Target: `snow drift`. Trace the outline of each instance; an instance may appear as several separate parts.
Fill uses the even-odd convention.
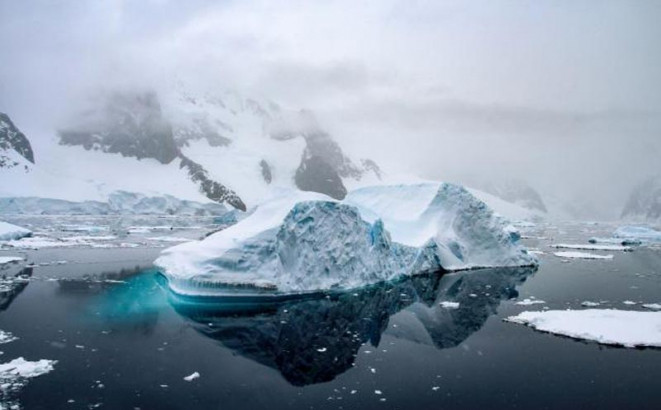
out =
[[[258,207],[252,214],[236,224],[201,241],[184,244],[165,250],[155,263],[168,278],[170,287],[177,293],[200,293],[216,287],[237,286],[264,288],[286,293],[336,289],[349,289],[377,282],[438,269],[457,270],[486,267],[525,266],[536,265],[537,260],[518,244],[519,235],[504,219],[494,214],[492,210],[462,187],[444,183],[421,183],[423,184],[366,187],[350,192],[344,201],[336,201],[320,194],[285,191]]]

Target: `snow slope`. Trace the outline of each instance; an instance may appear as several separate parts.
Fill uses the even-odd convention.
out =
[[[309,112],[284,109],[271,102],[246,98],[232,91],[195,91],[179,85],[160,93],[133,91],[98,92],[89,101],[80,101],[80,111],[56,130],[33,129],[28,132],[37,160],[33,165],[12,149],[7,151],[7,160],[20,165],[0,169],[0,197],[35,197],[79,201],[105,201],[113,191],[135,192],[150,196],[171,195],[181,199],[202,202],[212,200],[225,201],[239,209],[250,208],[271,196],[272,192],[284,188],[313,190],[343,197],[346,192],[345,184],[380,175],[378,167],[369,160],[354,160],[326,133]]]
[[[155,263],[166,274],[174,291],[182,293],[200,293],[199,286],[208,288],[219,285],[244,285],[268,288],[284,292],[300,292],[339,288],[345,289],[437,269],[456,270],[480,267],[533,265],[538,262],[518,242],[519,237],[504,219],[496,215],[484,204],[462,187],[443,183],[424,183],[420,184],[367,187],[351,191],[344,201],[336,201],[318,194],[284,191],[258,207],[252,214],[233,226],[208,237],[202,241],[183,244],[165,250]]]
[[[527,311],[505,319],[510,322],[527,325],[537,330],[578,339],[593,341],[602,344],[630,347],[646,346],[661,347],[661,312],[652,312],[630,311],[599,309],[591,309],[587,310],[561,310],[538,312]]]

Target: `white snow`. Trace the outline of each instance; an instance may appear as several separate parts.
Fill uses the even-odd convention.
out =
[[[552,310],[540,312],[527,311],[507,318],[506,321],[527,325],[537,330],[578,339],[594,341],[601,344],[618,345],[629,347],[646,346],[661,347],[661,312],[650,312],[596,309],[586,310]]]
[[[564,252],[555,252],[554,255],[563,258],[589,259],[612,259],[614,255],[600,255],[588,253],[580,252],[568,251]]]
[[[190,375],[183,378],[185,381],[190,382],[200,377],[200,373],[196,372],[195,372]]]
[[[6,222],[0,221],[0,241],[17,240],[27,236],[29,236],[33,233],[29,230]]]
[[[7,256],[0,256],[0,265],[6,264],[14,262],[23,261],[24,259],[23,257]]]
[[[607,245],[585,244],[553,244],[549,247],[556,248],[574,249],[581,250],[586,250],[609,251],[630,251],[633,249],[629,246],[615,245]]]
[[[216,285],[248,285],[270,288],[285,292],[297,292],[336,288],[346,289],[435,269],[457,270],[480,267],[534,265],[538,261],[518,243],[518,234],[507,221],[499,217],[462,187],[443,183],[366,187],[350,192],[344,201],[339,202],[320,194],[281,190],[240,222],[201,241],[185,243],[165,250],[155,262],[168,277],[171,289],[183,293],[196,293]]]
[[[516,302],[515,304],[518,305],[526,306],[538,304],[545,304],[546,302],[542,300],[526,298],[521,301]]]

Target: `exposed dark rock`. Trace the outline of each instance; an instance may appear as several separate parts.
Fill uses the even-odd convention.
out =
[[[327,163],[324,158],[317,156],[312,156],[308,157],[304,155],[303,159],[295,175],[295,182],[297,187],[302,190],[322,193],[339,200],[344,199],[347,193],[347,191],[340,176],[334,167]]]
[[[0,113],[0,168],[10,168],[19,165],[16,161],[12,160],[7,154],[8,151],[13,150],[34,165],[34,154],[30,143],[27,137],[16,127],[7,114],[3,113]]]
[[[269,184],[272,182],[272,174],[271,169],[269,165],[265,160],[260,160],[260,164],[262,175],[265,181]]]
[[[210,179],[206,170],[199,164],[193,161],[182,154],[180,154],[181,161],[180,168],[186,169],[192,181],[198,183],[200,191],[210,199],[219,202],[226,202],[239,210],[246,211],[246,206],[237,194],[223,185]]]

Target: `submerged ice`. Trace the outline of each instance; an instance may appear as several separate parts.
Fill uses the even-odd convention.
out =
[[[301,292],[331,289],[346,289],[438,269],[458,270],[482,267],[525,266],[535,265],[538,261],[518,243],[519,235],[506,220],[498,216],[486,205],[462,187],[444,183],[421,183],[423,184],[367,187],[353,191],[342,201],[335,201],[323,195],[287,191],[261,205],[250,215],[236,224],[201,241],[182,244],[165,250],[155,262],[169,279],[169,285],[177,293],[196,293],[218,286],[244,286],[268,288],[282,292]]]

